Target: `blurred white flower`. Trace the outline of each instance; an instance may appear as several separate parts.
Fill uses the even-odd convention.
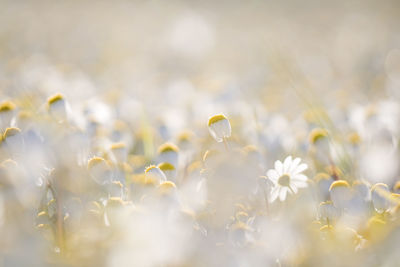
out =
[[[214,43],[215,36],[214,29],[205,18],[196,14],[186,14],[175,21],[169,33],[168,38],[169,43],[172,49],[186,56],[192,57],[196,57],[204,55],[207,52],[213,47]]]
[[[88,169],[91,176],[98,184],[104,184],[110,182],[111,182],[111,176],[110,167],[108,163],[102,158],[98,157],[92,157],[88,162]]]
[[[173,165],[175,167],[179,166],[178,165],[179,155],[179,148],[175,145],[171,143],[166,143],[162,145],[161,145],[158,150],[158,159],[159,163],[166,162]]]
[[[351,191],[350,186],[347,181],[341,180],[339,180],[332,183],[329,190],[331,199],[335,207],[342,209],[346,208],[349,203],[351,196]]]
[[[59,122],[62,122],[68,120],[68,116],[70,112],[68,104],[63,95],[59,94],[56,94],[48,99],[48,110],[51,115]]]
[[[161,171],[163,171],[168,180],[171,181],[176,182],[177,172],[175,166],[167,162],[163,162],[157,165],[159,166],[156,167],[160,168]]]
[[[340,216],[340,210],[339,210],[335,207],[331,201],[328,201],[320,203],[319,208],[319,214],[320,218],[325,220],[329,223],[331,223],[335,220]]]
[[[16,113],[16,108],[15,104],[9,101],[7,101],[0,104],[0,130],[3,131],[7,128],[12,126],[12,122],[14,117]]]
[[[301,173],[309,167],[304,163],[300,164],[301,159],[297,158],[293,160],[291,156],[287,156],[283,163],[278,160],[275,163],[275,168],[268,171],[266,176],[273,182],[274,186],[271,191],[270,202],[274,202],[279,196],[280,201],[284,201],[288,192],[292,194],[296,194],[298,192],[298,188],[303,188],[307,187],[307,183],[308,177]]]
[[[390,208],[390,193],[389,189],[387,185],[383,183],[376,183],[371,189],[371,199],[376,212],[381,213],[385,212],[386,211]]]
[[[148,167],[145,169],[146,178],[156,183],[157,184],[167,181],[167,179],[164,173],[159,167],[152,165]]]
[[[223,142],[224,140],[225,139],[230,137],[231,135],[231,126],[228,119],[222,114],[218,114],[213,116],[209,118],[208,124],[208,128],[210,133],[214,139],[218,142]]]
[[[373,183],[382,182],[389,183],[393,181],[397,174],[399,168],[398,165],[399,158],[398,153],[391,145],[386,142],[382,143],[379,143],[368,146],[364,152],[361,156],[360,161],[360,169],[363,176],[369,181]]]
[[[126,162],[128,153],[128,150],[125,144],[123,143],[115,143],[111,145],[110,150],[113,161],[121,163]]]

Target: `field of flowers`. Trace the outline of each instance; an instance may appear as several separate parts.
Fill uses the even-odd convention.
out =
[[[24,1],[0,0],[0,267],[48,266],[145,267],[197,267],[334,266],[399,267],[400,262],[400,3],[394,0],[336,1],[297,0],[281,1],[89,1]]]

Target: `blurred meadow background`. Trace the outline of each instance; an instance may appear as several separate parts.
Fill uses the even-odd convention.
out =
[[[333,1],[300,0],[280,1],[122,1],[22,1],[0,0],[0,266],[137,266],[141,267],[228,266],[399,266],[400,180],[399,155],[400,117],[400,2],[395,0]]]

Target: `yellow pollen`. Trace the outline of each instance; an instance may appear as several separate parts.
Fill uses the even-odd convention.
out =
[[[349,188],[350,186],[348,182],[343,180],[338,180],[334,182],[333,182],[330,187],[329,190],[330,192],[333,188],[340,187],[345,187]]]
[[[51,105],[55,103],[64,99],[63,95],[59,94],[57,94],[53,96],[48,99],[48,104]]]
[[[215,123],[222,120],[227,120],[227,118],[222,114],[217,114],[219,115],[215,115],[209,118],[208,125],[209,126],[210,126]]]
[[[99,157],[94,157],[90,159],[88,163],[88,168],[90,169],[94,167],[94,166],[103,162],[105,162],[105,160],[103,158]]]
[[[178,152],[179,150],[179,148],[175,145],[171,143],[166,143],[162,145],[161,145],[158,150],[159,153],[163,153],[172,151],[174,152]]]
[[[287,174],[283,174],[280,178],[279,176],[278,183],[279,185],[288,187],[290,184],[290,176]]]
[[[126,148],[126,145],[123,143],[115,143],[111,145],[111,149],[114,150],[119,149]]]
[[[15,104],[9,101],[5,101],[7,102],[3,102],[0,106],[0,112],[5,112],[14,110],[16,108]]]
[[[14,127],[11,127],[6,129],[3,135],[3,139],[6,139],[8,137],[14,136],[20,133],[22,131],[18,128]]]
[[[157,166],[163,171],[171,171],[175,170],[175,168],[172,164],[165,162],[161,163]]]
[[[151,170],[157,168],[157,166],[153,165],[148,166],[145,170],[145,173],[147,173]]]
[[[316,128],[312,130],[309,136],[309,139],[310,143],[314,144],[319,140],[323,139],[323,138],[327,137],[328,134],[326,130],[324,129],[318,128]]]
[[[393,188],[394,191],[396,191],[400,190],[400,181],[397,181]]]

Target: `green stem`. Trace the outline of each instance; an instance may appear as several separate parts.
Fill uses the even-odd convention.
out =
[[[50,181],[49,179],[47,182],[47,186],[51,192],[56,202],[57,208],[56,228],[56,234],[57,244],[59,248],[61,253],[63,252],[65,248],[64,243],[64,237],[63,220],[61,205],[60,200],[55,191],[54,187]]]

